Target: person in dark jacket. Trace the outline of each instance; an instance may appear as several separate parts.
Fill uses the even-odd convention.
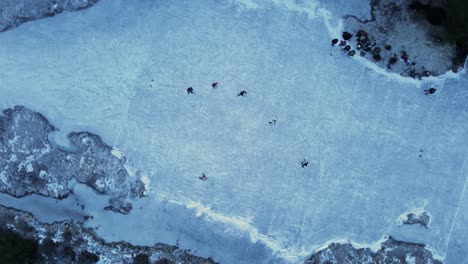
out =
[[[201,180],[207,180],[208,178],[203,172],[201,177],[200,175],[199,178]]]
[[[243,90],[236,96],[243,96],[247,94],[247,92]]]
[[[277,121],[276,117],[274,116],[271,120],[270,122],[269,120],[269,124],[272,125],[272,124],[275,125]]]

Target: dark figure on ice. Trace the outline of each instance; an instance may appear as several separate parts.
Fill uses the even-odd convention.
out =
[[[432,94],[433,94],[437,91],[436,90],[435,88],[432,88],[424,90],[425,91],[425,95]]]
[[[247,94],[247,92],[243,90],[236,96],[243,96]]]
[[[187,88],[187,94],[193,94],[194,92],[193,93],[193,89],[194,88],[191,87]]]
[[[304,159],[301,163],[301,167],[304,168],[308,166],[308,161],[307,161]]]
[[[199,178],[201,180],[207,180],[208,178],[203,172],[201,177],[200,175]]]
[[[387,68],[390,69],[392,65],[396,63],[398,60],[397,56],[395,53],[389,60],[388,65],[387,63]]]
[[[277,121],[276,117],[273,117],[271,121],[269,121],[269,124],[271,125],[274,124],[272,125],[276,124],[276,120]]]
[[[217,87],[218,83],[219,82],[214,82],[213,81],[212,86],[213,89]]]

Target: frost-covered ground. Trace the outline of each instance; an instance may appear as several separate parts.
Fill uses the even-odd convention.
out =
[[[96,216],[86,224],[99,227],[97,234],[110,241],[124,240],[146,245],[162,242],[194,249],[202,256],[210,256],[222,263],[299,263],[328,241],[348,240],[365,245],[374,243],[387,234],[404,241],[425,243],[448,263],[468,263],[466,227],[468,208],[466,185],[468,173],[465,167],[467,157],[468,77],[462,73],[429,78],[419,81],[388,73],[362,58],[350,58],[330,48],[330,39],[340,35],[340,16],[351,13],[361,16],[368,14],[368,4],[343,1],[210,1],[149,1],[101,0],[93,8],[24,24],[16,29],[0,34],[0,106],[23,105],[40,112],[60,129],[52,139],[59,144],[67,144],[66,135],[72,131],[89,131],[100,135],[107,144],[117,147],[141,170],[146,172],[152,194],[133,205],[137,209],[125,216],[87,207],[86,212]],[[423,208],[432,214],[429,228],[400,225],[399,216],[415,208]],[[433,86],[438,87],[436,95],[424,96],[423,90]],[[83,195],[82,199],[93,205],[92,195]],[[299,164],[305,157],[310,165],[303,169]],[[267,124],[274,115],[278,120],[275,126]],[[246,97],[235,96],[242,90],[249,92]],[[208,178],[207,182],[197,179],[203,172]],[[195,95],[187,95],[186,90],[191,85]],[[214,91],[211,82],[220,82]]]

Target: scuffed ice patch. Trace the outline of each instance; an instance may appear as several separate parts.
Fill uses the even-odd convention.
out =
[[[115,157],[112,153],[112,148],[104,143],[99,136],[87,132],[71,133],[67,136],[71,144],[71,150],[66,150],[48,140],[49,134],[57,129],[43,116],[24,107],[17,106],[12,109],[3,110],[4,116],[0,116],[0,191],[18,197],[34,193],[60,199],[70,195],[69,181],[75,178],[78,182],[86,184],[102,194],[107,194],[111,196],[107,209],[125,214],[133,208],[127,199],[145,196],[145,188],[138,171],[131,177],[126,168],[126,157]]]
[[[359,248],[350,243],[331,243],[323,249],[312,255],[304,264],[314,264],[323,263],[332,264],[370,263],[415,263],[440,264],[442,262],[434,258],[431,252],[422,244],[399,241],[391,237],[390,237],[380,245],[380,249],[375,252],[369,247]]]
[[[40,223],[30,214],[6,207],[0,206],[0,251],[3,260],[8,260],[12,263],[16,263],[20,260],[30,263],[139,263],[158,263],[170,264],[174,263],[195,264],[214,264],[214,260],[198,257],[190,254],[188,250],[182,250],[177,247],[159,243],[152,246],[137,246],[124,242],[108,243],[98,237],[92,228],[86,228],[83,224],[71,221],[56,222],[52,224],[46,224]],[[9,247],[9,243],[1,243],[7,240],[17,242]],[[12,254],[17,250],[21,252],[16,255]]]
[[[90,7],[97,3],[100,0],[4,0],[0,2],[0,32],[14,28],[25,22],[55,15],[63,12],[64,11],[76,11]]]

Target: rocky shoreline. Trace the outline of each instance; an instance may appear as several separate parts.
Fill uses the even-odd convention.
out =
[[[13,108],[4,110],[0,120],[0,192],[17,197],[22,197],[33,193],[58,199],[62,199],[68,196],[72,191],[68,184],[74,179],[89,186],[99,193],[110,195],[108,210],[125,214],[129,213],[132,208],[130,200],[145,196],[146,191],[139,172],[131,176],[127,170],[128,165],[125,157],[113,154],[113,148],[103,142],[99,136],[86,132],[73,132],[68,135],[72,150],[66,150],[49,140],[50,133],[58,130],[42,115],[19,105]]]
[[[66,11],[70,12],[85,9],[91,7],[96,4],[99,0],[18,0],[5,0],[0,3],[0,21],[0,32],[10,30],[15,28],[26,22],[44,18],[54,16],[63,12]]]
[[[81,222],[65,221],[48,224],[40,223],[31,214],[18,210],[0,205],[0,253],[2,260],[8,263],[124,263],[133,263],[144,264],[148,263],[165,264],[179,263],[196,264],[214,264],[214,260],[195,256],[187,250],[183,250],[175,246],[158,243],[151,247],[145,246],[135,246],[129,243],[123,242],[108,243],[98,237],[92,228],[87,228]]]
[[[381,67],[406,77],[421,79],[426,77],[443,75],[448,71],[457,72],[462,68],[468,53],[468,37],[456,39],[451,37],[454,25],[450,24],[448,17],[451,13],[450,3],[455,1],[431,0],[422,1],[408,0],[398,2],[387,0],[370,0],[371,10],[370,19],[362,19],[351,15],[345,16],[343,36],[338,41],[338,46],[351,56],[358,55],[366,58]],[[350,35],[344,36],[345,32]]]
[[[364,264],[383,263],[416,263],[439,264],[443,263],[439,260],[435,259],[430,250],[426,249],[424,244],[404,242],[405,241],[399,241],[390,236],[384,242],[380,243],[378,250],[374,252],[371,248],[367,247],[362,248],[354,246],[351,242],[335,243],[331,243],[324,248],[313,254],[304,264],[317,264],[334,263],[347,264],[360,263]]]

